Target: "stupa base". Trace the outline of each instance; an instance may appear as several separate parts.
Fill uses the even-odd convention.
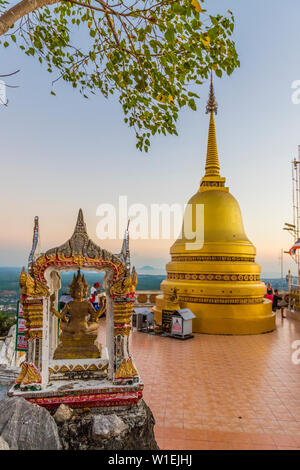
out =
[[[188,308],[197,316],[193,320],[193,332],[198,333],[218,335],[252,335],[266,333],[273,331],[276,327],[276,316],[272,309],[272,303],[266,299],[263,303],[255,304],[225,304],[185,303],[181,308]],[[161,324],[162,320],[162,312],[157,304],[154,309],[154,318],[157,325]]]

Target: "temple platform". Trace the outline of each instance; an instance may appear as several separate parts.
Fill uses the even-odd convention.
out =
[[[156,420],[155,433],[160,449],[185,450],[201,449],[208,450],[229,450],[300,449],[300,398],[299,393],[300,373],[300,348],[294,342],[300,339],[300,322],[288,318],[282,319],[278,310],[276,321],[276,330],[268,334],[243,336],[223,336],[195,334],[193,339],[183,342],[133,331],[132,337],[132,350],[136,358],[136,362],[145,386],[143,393],[143,398],[152,411]],[[293,357],[299,361],[294,364]]]
[[[156,421],[155,430],[156,439],[161,449],[186,450],[200,449],[211,450],[235,450],[300,449],[300,399],[299,394],[300,372],[300,363],[294,363],[292,359],[293,355],[300,359],[294,342],[300,339],[300,322],[289,318],[281,319],[280,311],[277,311],[276,330],[268,334],[243,336],[222,336],[197,334],[189,341],[181,342],[159,336],[144,334],[134,330],[130,342],[144,385],[143,398],[153,413]],[[80,406],[83,393],[99,392],[99,381],[86,382],[82,389],[70,388],[62,389],[66,384],[57,380],[48,399],[54,401],[45,404],[56,408],[61,394],[67,392],[73,402],[72,407]],[[126,404],[135,403],[143,387],[142,383],[129,387],[125,387],[118,397],[116,389],[104,381],[100,383],[106,393],[103,395],[102,406],[109,402],[114,403],[122,399]],[[44,398],[40,392],[27,392],[27,398]],[[101,341],[105,342],[105,319],[101,326]],[[18,391],[13,394],[18,397]]]

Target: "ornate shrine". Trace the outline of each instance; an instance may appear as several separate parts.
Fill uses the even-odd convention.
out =
[[[20,275],[21,299],[26,326],[25,334],[28,341],[27,356],[16,382],[8,394],[12,396],[21,396],[29,401],[50,409],[65,403],[74,408],[80,407],[127,406],[136,404],[142,396],[143,386],[130,351],[129,339],[137,279],[135,269],[130,267],[130,259],[128,227],[125,236],[121,253],[115,255],[97,246],[88,236],[81,208],[73,234],[67,242],[42,254],[37,254],[38,219],[35,218],[33,245],[29,258],[28,273],[24,267]],[[83,270],[105,271],[103,286],[106,294],[106,346],[100,345],[99,332],[99,315],[90,302],[86,300],[88,286],[82,273]],[[61,286],[60,272],[77,270],[70,287],[70,293],[74,300],[66,304],[62,311],[58,312],[58,292]]]

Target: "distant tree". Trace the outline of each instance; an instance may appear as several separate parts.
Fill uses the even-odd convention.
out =
[[[57,77],[69,82],[85,96],[100,91],[105,97],[117,93],[125,115],[124,121],[135,130],[138,149],[148,150],[151,136],[157,133],[177,134],[176,126],[179,110],[187,106],[196,111],[196,87],[191,85],[201,85],[213,69],[220,78],[224,72],[230,75],[239,64],[234,42],[231,37],[234,29],[234,18],[230,10],[226,15],[209,15],[204,8],[204,0],[61,0],[21,0],[11,7],[6,0],[0,0],[0,34],[4,48],[14,41],[28,56],[36,56],[41,63],[45,62],[49,72],[57,71]]]
[[[7,335],[9,331],[9,330],[16,322],[16,320],[8,315],[1,312],[0,313],[0,336],[3,337]]]

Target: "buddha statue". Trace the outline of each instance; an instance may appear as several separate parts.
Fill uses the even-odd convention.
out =
[[[97,337],[97,332],[99,325],[98,314],[91,303],[85,299],[87,295],[88,285],[85,280],[84,275],[82,277],[79,269],[77,275],[74,274],[72,283],[69,285],[70,293],[74,300],[66,304],[60,313],[54,308],[55,294],[50,295],[50,311],[60,319],[60,328],[61,332],[59,338],[59,344],[54,353],[53,359],[75,359],[97,358],[101,357],[101,349],[95,345],[95,341]]]

